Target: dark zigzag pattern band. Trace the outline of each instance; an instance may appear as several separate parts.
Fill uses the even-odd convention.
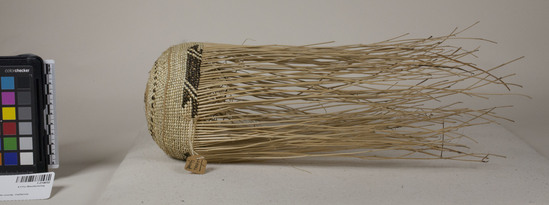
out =
[[[187,49],[187,53],[186,68],[185,73],[186,71],[186,76],[184,84],[183,98],[182,107],[185,108],[188,104],[190,100],[192,110],[191,117],[194,118],[196,117],[198,110],[198,101],[196,92],[198,88],[200,76],[200,67],[202,59],[202,49],[199,49],[199,45],[195,45]]]

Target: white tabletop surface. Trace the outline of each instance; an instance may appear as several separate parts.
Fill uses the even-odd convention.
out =
[[[545,204],[549,203],[549,165],[548,160],[536,152],[524,142],[501,127],[494,125],[468,128],[465,133],[478,139],[479,144],[468,143],[473,149],[482,150],[507,156],[506,158],[491,157],[489,163],[446,160],[391,160],[371,161],[356,159],[332,158],[319,159],[285,160],[249,163],[225,164],[209,164],[205,175],[192,174],[184,169],[185,162],[170,158],[161,151],[145,129],[137,138],[136,143],[115,173],[100,199],[99,204],[280,204],[309,204],[313,205],[326,204]]]

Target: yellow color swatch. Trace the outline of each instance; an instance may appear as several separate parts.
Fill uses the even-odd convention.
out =
[[[3,107],[2,110],[2,119],[5,120],[16,120],[16,116],[15,107]]]

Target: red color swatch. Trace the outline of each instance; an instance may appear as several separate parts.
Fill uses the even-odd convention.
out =
[[[16,123],[14,122],[5,122],[7,123],[3,123],[3,135],[16,135]]]

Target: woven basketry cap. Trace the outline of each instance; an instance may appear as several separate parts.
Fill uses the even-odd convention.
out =
[[[179,159],[185,159],[191,155],[196,154],[193,148],[193,141],[195,133],[197,109],[198,104],[197,95],[197,91],[200,75],[200,65],[202,61],[202,55],[203,45],[200,43],[183,43],[169,48],[161,54],[151,70],[145,93],[145,108],[148,126],[149,131],[153,139],[164,152],[170,156]]]

